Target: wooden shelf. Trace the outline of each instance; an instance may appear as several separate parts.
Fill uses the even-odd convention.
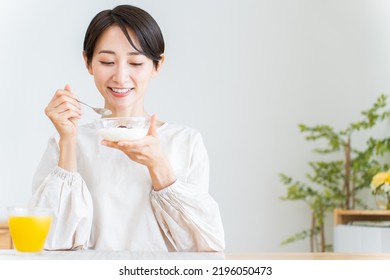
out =
[[[11,249],[12,247],[12,242],[9,230],[8,223],[3,221],[0,221],[0,249]]]
[[[390,210],[351,210],[339,209],[335,209],[334,212],[334,223],[335,225],[342,224],[346,224],[350,223],[354,221],[390,221]]]

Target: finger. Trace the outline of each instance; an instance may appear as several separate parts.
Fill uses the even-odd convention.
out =
[[[71,117],[70,119],[69,117],[69,121],[71,121],[76,127],[78,122],[81,118],[79,117]]]
[[[119,141],[118,140],[117,145],[121,147],[125,147],[127,149],[139,149],[142,145],[138,144],[143,140],[132,140],[130,141]]]
[[[66,84],[64,88],[65,92],[66,91],[72,92],[71,87],[69,84]]]
[[[82,115],[82,111],[74,106],[74,105],[68,102],[63,102],[65,103],[62,103],[56,107],[52,108],[54,107],[49,106],[46,111],[47,113],[51,114],[55,114],[57,115],[67,111],[72,111],[81,116]]]
[[[149,129],[147,135],[153,136],[157,136],[156,125],[156,120],[157,118],[155,114],[153,114],[150,118],[150,124]]]
[[[74,96],[70,96],[67,94],[59,94],[58,97],[51,102],[50,102],[48,106],[51,107],[55,108],[65,103],[73,104],[72,105],[73,107],[79,109],[77,110],[81,110],[81,106],[80,105],[77,101]]]
[[[114,142],[106,140],[102,140],[101,143],[103,145],[107,147],[116,149],[121,151],[127,153],[125,152],[126,148],[124,148],[118,145],[118,142]]]
[[[56,107],[60,105],[61,103],[68,102],[72,104],[79,109],[81,109],[81,107],[75,96],[70,92],[62,90],[57,90],[55,94],[52,99],[48,105],[48,107]]]
[[[77,118],[77,119],[81,118],[81,116],[75,112],[70,110],[67,110],[67,111],[60,113],[55,113],[50,116],[53,121],[57,123],[61,123],[65,121],[66,120],[73,118]]]
[[[71,88],[69,84],[66,84],[64,88],[65,89],[60,89],[56,90],[56,91],[51,101],[55,99],[59,96],[63,94],[66,94],[70,96],[74,96],[73,95],[71,91]]]
[[[70,85],[68,84],[67,83],[64,87],[64,91],[67,92],[68,92],[72,95],[71,96],[74,101],[75,102],[71,102],[73,103],[78,107],[80,108],[80,104],[78,102],[76,97],[73,93]]]
[[[118,148],[117,145],[117,143],[112,141],[104,140],[102,140],[101,143],[102,145],[113,148]]]
[[[82,113],[81,112],[69,109],[64,109],[60,111],[59,109],[49,109],[49,108],[45,110],[45,113],[49,118],[50,119],[55,122],[58,122],[59,119],[71,118],[75,118],[80,119],[82,115]]]
[[[69,119],[72,118],[76,118],[80,119],[81,118],[81,114],[78,113],[72,110],[69,110],[65,111],[59,114],[61,117]]]

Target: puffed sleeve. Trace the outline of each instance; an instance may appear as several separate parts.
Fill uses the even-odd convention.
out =
[[[174,248],[178,251],[196,251],[200,252],[217,251],[223,251],[225,246],[224,237],[224,233],[218,203],[208,194],[209,174],[209,159],[200,134],[197,133],[191,144],[191,156],[189,162],[187,171],[184,175],[180,175],[172,185],[158,191],[151,190],[151,202],[155,216],[163,232]]]
[[[91,196],[84,181],[78,172],[70,172],[61,168],[58,166],[59,150],[56,139],[54,137],[49,140],[48,146],[42,158],[33,180],[33,195],[30,204],[31,206],[48,207],[53,210],[53,220],[49,234],[45,245],[45,249],[50,250],[74,250],[87,248],[91,230],[92,222],[92,201]]]

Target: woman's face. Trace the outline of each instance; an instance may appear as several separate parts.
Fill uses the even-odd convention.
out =
[[[118,26],[112,26],[101,35],[96,44],[91,63],[87,67],[91,75],[94,76],[95,83],[97,88],[105,100],[105,107],[111,110],[114,114],[109,117],[122,116],[138,116],[146,114],[143,107],[144,94],[146,90],[150,78],[156,75],[160,67],[156,70],[152,60],[141,54],[133,48],[122,31]],[[128,29],[128,32],[133,42],[138,49],[141,49],[137,39],[132,31]]]

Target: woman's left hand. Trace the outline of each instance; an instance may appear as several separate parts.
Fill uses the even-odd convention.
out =
[[[126,141],[112,142],[103,140],[102,144],[108,147],[114,148],[122,151],[132,160],[148,167],[153,187],[156,190],[160,190],[174,183],[176,180],[172,167],[161,148],[156,129],[156,116],[152,114],[150,121],[150,126],[147,134],[143,139],[135,141]]]
[[[160,161],[165,158],[160,146],[160,142],[157,136],[156,125],[156,115],[152,115],[150,119],[150,124],[149,129],[147,135],[143,138],[139,140],[133,141],[124,141],[114,142],[103,140],[102,144],[108,147],[115,148],[123,152],[132,160],[148,167],[152,168]]]

